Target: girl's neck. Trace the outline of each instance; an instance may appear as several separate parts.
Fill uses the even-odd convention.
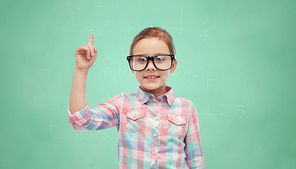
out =
[[[142,90],[146,92],[154,95],[155,99],[156,99],[160,96],[166,93],[166,85],[164,85],[159,88],[153,90],[149,90],[141,86],[140,87]]]

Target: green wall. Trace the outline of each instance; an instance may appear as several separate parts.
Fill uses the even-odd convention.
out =
[[[6,169],[23,168],[33,169],[46,168],[79,168],[102,169],[117,168],[117,132],[115,128],[101,131],[81,132],[73,130],[67,120],[67,110],[74,67],[75,67],[74,52],[78,47],[88,44],[89,33],[94,33],[94,45],[99,51],[97,60],[89,72],[87,88],[88,104],[93,107],[122,92],[128,93],[136,91],[138,84],[134,76],[130,71],[126,59],[132,39],[142,29],[149,26],[158,26],[166,29],[173,36],[177,50],[178,68],[170,76],[167,84],[173,87],[175,94],[193,101],[198,110],[205,164],[207,169],[258,169],[273,168],[296,169],[295,127],[296,119],[296,62],[295,53],[296,33],[295,10],[296,2],[292,0],[277,1],[273,0],[231,0],[227,1],[213,0],[115,0],[91,0],[21,1],[1,0],[0,5],[0,47],[1,51],[0,72],[1,77],[0,168]]]

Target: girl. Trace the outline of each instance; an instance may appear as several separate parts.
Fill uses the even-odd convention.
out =
[[[177,65],[177,61],[175,57],[175,50],[172,38],[167,31],[160,28],[152,27],[142,30],[133,40],[130,50],[130,54],[127,58],[128,63],[139,84],[137,92],[128,94],[122,93],[112,98],[105,103],[99,105],[93,109],[89,109],[86,100],[86,82],[88,71],[96,59],[97,51],[93,46],[93,34],[90,35],[89,43],[85,46],[79,47],[75,52],[76,67],[75,67],[71,91],[70,102],[68,113],[69,117],[69,121],[75,130],[97,130],[110,128],[116,126],[118,133],[118,157],[120,169],[153,168],[183,168],[181,169],[193,168],[204,169],[204,164],[200,139],[197,111],[193,103],[190,101],[175,95],[172,88],[166,85],[169,74],[174,72]]]

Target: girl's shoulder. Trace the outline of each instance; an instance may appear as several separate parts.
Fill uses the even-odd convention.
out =
[[[120,97],[124,99],[130,99],[136,97],[136,93],[135,92],[129,93],[125,93],[123,92],[119,94],[118,97]]]
[[[190,109],[191,109],[195,108],[195,106],[193,102],[192,101],[179,96],[175,96],[174,102],[173,103],[175,104],[182,105],[182,107],[186,107],[185,106],[189,108]]]
[[[108,100],[107,102],[116,102],[120,103],[125,102],[134,101],[136,98],[136,93],[127,93],[129,94],[125,93],[121,93],[117,95]]]

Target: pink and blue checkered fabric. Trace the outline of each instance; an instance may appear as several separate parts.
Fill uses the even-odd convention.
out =
[[[193,103],[183,98],[175,96],[171,88],[167,87],[167,93],[161,96],[156,99],[153,95],[145,92],[139,88],[137,92],[128,94],[123,93],[92,109],[87,106],[83,109],[73,114],[68,110],[68,120],[75,130],[98,130],[116,127],[118,131],[118,157],[120,169],[142,169],[151,168],[155,169],[160,168],[180,168],[185,169],[189,168],[200,169],[204,169],[204,163],[200,139],[197,111]]]

